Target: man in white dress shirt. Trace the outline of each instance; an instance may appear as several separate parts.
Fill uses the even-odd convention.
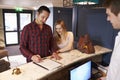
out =
[[[107,75],[107,78],[105,79],[110,80],[120,80],[120,31],[119,31],[117,36],[116,36],[114,48],[111,59]],[[110,22],[112,25],[114,29],[120,29],[120,0],[106,0],[104,3],[104,7],[106,7],[107,20],[110,21]]]

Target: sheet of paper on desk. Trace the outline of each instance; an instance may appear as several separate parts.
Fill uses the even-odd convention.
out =
[[[43,60],[42,62],[38,63],[37,64],[42,66],[48,69],[49,70],[53,70],[58,68],[61,67],[61,64],[52,60],[48,59]]]

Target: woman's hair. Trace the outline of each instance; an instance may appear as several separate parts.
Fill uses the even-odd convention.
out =
[[[61,36],[57,33],[56,29],[56,25],[61,25],[61,26],[63,30],[62,31],[64,32],[62,32],[65,39],[66,39],[67,33],[65,22],[62,20],[58,20],[55,22],[54,29],[54,34],[53,35],[55,40],[57,44],[60,44],[61,42]]]
[[[110,8],[112,13],[113,13],[117,16],[120,11],[120,0],[105,0],[105,2],[103,4],[104,7],[109,8]]]

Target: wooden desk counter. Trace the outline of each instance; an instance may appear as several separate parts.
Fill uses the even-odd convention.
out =
[[[27,63],[17,67],[21,68],[20,69],[21,71],[21,74],[17,75],[12,75],[12,70],[14,69],[10,69],[1,73],[0,74],[0,80],[40,80],[46,77],[50,77],[48,76],[56,72],[61,70],[67,66],[73,64],[73,63],[82,61],[82,60],[94,57],[98,55],[106,54],[107,53],[112,51],[110,49],[99,46],[95,46],[95,53],[93,54],[88,54],[82,53],[76,49],[72,50],[72,51],[59,54],[62,58],[61,60],[54,60],[62,64],[62,67],[57,68],[59,69],[53,70],[46,70],[41,67],[40,67],[36,65],[32,63],[34,62]],[[47,78],[46,80],[48,80]]]

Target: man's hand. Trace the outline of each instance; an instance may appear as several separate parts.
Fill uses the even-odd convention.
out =
[[[58,60],[62,59],[58,54],[54,52],[51,57],[52,58],[56,58],[54,59]]]
[[[33,55],[31,58],[32,61],[37,63],[42,61],[42,57],[41,59],[40,55]]]

